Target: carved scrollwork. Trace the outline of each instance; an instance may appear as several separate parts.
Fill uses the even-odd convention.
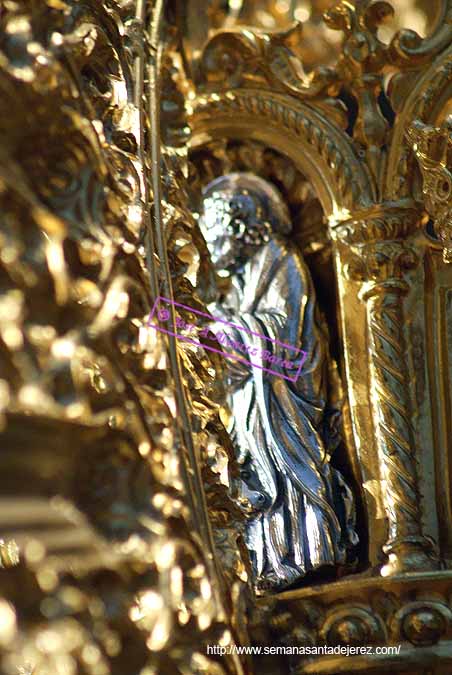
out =
[[[328,614],[327,618],[320,630],[320,636],[327,644],[334,645],[352,645],[354,646],[378,643],[384,641],[386,636],[386,632],[384,624],[379,616],[374,614],[370,607],[349,605],[345,608],[340,608]]]
[[[434,221],[435,232],[444,245],[443,254],[444,261],[448,263],[452,262],[452,174],[450,170],[452,154],[452,123],[446,123],[440,128],[434,128],[416,120],[407,131],[407,135],[412,145],[421,170],[423,181],[423,194],[427,211]]]
[[[269,33],[254,31],[250,28],[225,31],[214,35],[204,48],[201,63],[201,72],[205,80],[212,85],[221,83],[221,88],[234,88],[242,86],[245,82],[266,84],[274,90],[285,91],[306,99],[313,99],[322,95],[327,96],[327,92],[336,79],[334,71],[328,68],[319,68],[308,77],[304,72],[301,62],[290,49],[291,43],[296,45],[302,34],[302,23],[295,23],[286,30]],[[335,105],[331,99],[330,104]]]
[[[393,9],[389,2],[362,0],[353,4],[342,2],[335,5],[325,13],[324,17],[328,27],[345,32],[345,42],[342,54],[336,67],[339,81],[343,83],[357,100],[358,106],[358,117],[354,127],[354,138],[366,148],[368,164],[377,184],[381,158],[381,149],[384,144],[389,126],[377,102],[378,95],[382,88],[381,72],[387,58],[385,47],[376,34],[378,27],[388,15],[392,15]]]
[[[428,71],[421,74],[416,72],[399,73],[393,76],[389,84],[388,93],[397,115],[392,135],[392,141],[388,156],[387,172],[385,178],[385,192],[389,198],[399,198],[408,196],[413,192],[416,159],[412,151],[412,143],[407,134],[407,130],[412,124],[416,120],[428,125],[435,125],[436,118],[439,113],[438,104],[447,99],[452,79],[452,57],[450,50],[446,50],[431,65]]]
[[[389,48],[390,57],[393,64],[397,65],[401,69],[407,68],[412,69],[427,63],[431,63],[435,56],[449,46],[452,35],[452,6],[449,0],[445,0],[438,3],[438,14],[435,29],[429,37],[423,38],[414,30],[406,29],[397,32],[391,41]]]
[[[452,613],[449,607],[443,602],[421,601],[417,601],[406,605],[397,612],[392,619],[391,624],[391,630],[402,639],[406,639],[413,644],[417,646],[429,646],[438,643],[443,636],[445,636],[450,628],[452,619]]]

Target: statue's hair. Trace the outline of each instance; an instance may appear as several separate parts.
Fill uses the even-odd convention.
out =
[[[229,218],[229,223],[238,239],[242,239],[249,244],[260,239],[267,240],[272,231],[287,234],[291,231],[291,221],[287,207],[281,195],[275,186],[269,182],[251,173],[238,172],[224,175],[211,181],[203,190],[203,201],[214,200],[216,208],[228,206],[224,217]],[[257,207],[258,213],[254,213],[250,203],[239,199],[246,196],[251,196],[253,203],[253,207]]]

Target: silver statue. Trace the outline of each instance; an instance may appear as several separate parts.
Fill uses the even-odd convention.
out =
[[[356,543],[353,496],[341,474],[330,465],[330,457],[340,440],[338,429],[341,414],[329,401],[329,359],[325,327],[320,320],[312,280],[301,254],[288,240],[291,224],[286,206],[275,187],[252,174],[234,173],[215,179],[204,190],[200,225],[217,272],[230,286],[210,309],[211,313],[235,324],[223,327],[228,339],[237,348],[242,342],[247,359],[226,359],[233,424],[231,431],[241,469],[241,495],[249,510],[246,535],[258,590],[280,589],[292,584],[312,570],[345,563],[348,552]],[[298,379],[280,377],[258,363],[259,355],[271,353],[286,367],[293,356],[273,340],[301,348],[307,354]],[[294,372],[283,367],[280,371],[288,376]]]

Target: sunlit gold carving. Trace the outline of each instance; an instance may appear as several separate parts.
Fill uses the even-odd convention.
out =
[[[444,243],[443,260],[448,263],[452,262],[452,172],[448,169],[451,165],[452,149],[451,124],[446,124],[440,128],[434,128],[426,125],[416,120],[409,129],[407,134],[413,146],[422,173],[423,183],[423,193],[426,210],[433,219],[435,230],[439,238]]]
[[[385,493],[385,505],[387,516],[389,537],[384,549],[389,556],[389,564],[382,569],[382,575],[387,575],[415,569],[436,569],[435,561],[425,554],[424,549],[428,550],[433,547],[422,535],[421,521],[422,515],[411,422],[412,412],[408,395],[409,381],[407,364],[405,360],[406,344],[403,330],[404,322],[403,297],[408,292],[408,285],[403,276],[404,272],[414,268],[418,262],[416,254],[412,249],[397,242],[369,244],[361,249],[359,259],[350,263],[350,272],[372,283],[362,294],[367,306],[371,385],[371,396],[378,439],[382,486]]]
[[[264,645],[403,645],[397,657],[287,657],[264,664],[271,673],[403,672],[412,675],[448,675],[452,661],[450,537],[439,530],[450,522],[449,447],[450,265],[452,257],[450,131],[452,8],[450,0],[390,3],[382,1],[190,0],[4,0],[0,7],[0,431],[1,446],[0,561],[0,669],[7,675],[192,673],[210,675],[256,673],[265,667],[239,654],[208,655],[207,644],[244,645],[251,639]],[[300,588],[256,602],[249,589],[249,563],[242,539],[243,513],[234,488],[235,461],[224,423],[228,421],[221,356],[163,336],[145,324],[155,298],[165,286],[170,297],[201,310],[213,299],[214,273],[195,218],[201,189],[210,179],[233,170],[253,171],[278,185],[294,220],[294,237],[309,266],[332,337],[330,342],[347,396],[344,453],[361,499],[361,529],[370,538],[355,574],[326,585]]]
[[[229,655],[215,662],[206,654],[205,643],[233,644],[241,624],[241,640],[246,641],[244,607],[238,614],[240,587],[246,580],[246,569],[235,541],[240,538],[240,514],[215,482],[217,525],[223,537],[229,536],[230,558],[217,568],[196,512],[209,516],[189,487],[195,468],[201,476],[201,453],[215,435],[198,427],[199,466],[190,468],[176,407],[166,339],[145,325],[154,300],[152,270],[161,271],[148,228],[150,205],[144,127],[148,125],[143,73],[151,49],[139,18],[144,3],[63,2],[50,0],[37,4],[8,2],[3,10],[0,62],[1,119],[0,194],[2,209],[1,254],[1,296],[2,524],[1,564],[10,576],[2,587],[2,671],[8,674],[23,671],[64,675],[75,670],[95,674],[188,670],[207,673],[244,672],[239,656]],[[204,426],[215,417],[215,406],[204,386]],[[29,626],[27,617],[12,610],[25,599],[33,608],[34,624]],[[187,629],[191,646],[173,651]],[[219,585],[223,572],[230,575],[230,594]],[[209,481],[217,475],[206,468]]]

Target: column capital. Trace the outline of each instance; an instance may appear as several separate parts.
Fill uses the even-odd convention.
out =
[[[351,256],[345,267],[345,273],[349,279],[356,281],[372,282],[371,288],[365,288],[362,295],[363,299],[383,288],[390,290],[398,290],[404,293],[408,291],[408,285],[404,279],[405,273],[415,268],[419,261],[419,257],[414,248],[401,241],[380,241],[352,247]]]
[[[376,242],[382,242],[405,239],[419,229],[424,213],[421,205],[412,200],[407,199],[394,202],[387,202],[371,205],[365,209],[361,209],[340,220],[330,219],[329,228],[331,237],[335,241],[350,245],[358,245]]]

